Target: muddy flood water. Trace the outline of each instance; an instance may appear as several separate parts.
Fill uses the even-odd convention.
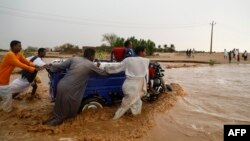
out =
[[[173,82],[181,85],[186,93],[186,96],[178,99],[177,103],[169,112],[157,117],[156,122],[156,126],[145,136],[140,140],[147,141],[160,141],[164,140],[177,141],[200,141],[204,140],[209,141],[223,141],[223,124],[250,124],[250,65],[233,64],[206,66],[201,67],[189,68],[167,69],[165,73],[167,82]]]
[[[39,85],[37,97],[30,97],[30,91],[22,94],[13,102],[14,111],[10,113],[5,113],[0,110],[0,140],[12,141],[19,140],[52,141],[56,140],[61,141],[74,141],[78,140],[103,141],[129,141],[135,140],[140,141],[161,141],[165,140],[174,141],[223,141],[223,124],[250,124],[250,96],[249,92],[250,86],[250,65],[241,65],[233,64],[231,65],[199,66],[200,67],[181,68],[165,69],[165,77],[166,83],[171,84],[173,91],[162,95],[156,102],[143,102],[142,114],[138,116],[125,115],[119,120],[111,120],[112,117],[119,105],[119,104],[99,110],[93,111],[89,111],[82,113],[76,117],[65,121],[62,125],[55,127],[48,126],[46,122],[52,115],[53,105],[48,98],[48,79],[46,70],[38,73],[42,79],[43,83]]]
[[[45,70],[38,73],[42,80],[42,84],[39,84],[36,96],[32,97],[30,93],[32,88],[26,92],[19,95],[13,102],[14,111],[7,113],[0,110],[0,140],[7,141],[25,140],[26,141],[129,141],[127,140],[133,141],[146,135],[155,125],[155,118],[158,114],[167,112],[173,108],[179,98],[185,95],[185,93],[180,85],[172,83],[173,92],[167,92],[160,97],[157,101],[151,102],[143,102],[143,106],[141,115],[133,116],[131,114],[127,114],[118,120],[111,120],[120,103],[109,106],[99,110],[95,110],[85,111],[74,118],[66,120],[62,125],[54,127],[47,125],[47,120],[51,118],[54,104],[49,101],[48,80],[48,75]],[[16,75],[12,75],[11,80],[20,76]]]

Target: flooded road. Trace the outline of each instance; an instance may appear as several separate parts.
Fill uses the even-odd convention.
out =
[[[223,141],[223,124],[250,124],[250,72],[250,65],[232,64],[226,65],[204,66],[201,67],[189,68],[167,69],[165,72],[167,84],[172,82],[180,84],[183,88],[187,95],[180,98],[175,106],[167,113],[163,114],[157,118],[156,125],[148,134],[140,140],[152,141],[170,140],[179,141],[192,140],[196,141],[207,140]]]
[[[155,125],[155,118],[159,115],[167,112],[174,107],[179,97],[185,96],[185,93],[179,84],[171,84],[173,91],[164,93],[157,101],[143,101],[142,113],[140,115],[134,116],[128,112],[118,120],[111,120],[120,105],[119,101],[110,106],[106,105],[103,109],[94,109],[82,112],[78,115],[76,117],[65,120],[63,124],[59,126],[50,126],[46,123],[53,115],[54,104],[49,100],[48,74],[46,70],[44,70],[38,73],[38,74],[42,81],[38,86],[37,92],[35,96],[31,96],[31,89],[26,92],[22,93],[16,97],[13,102],[13,111],[9,113],[6,113],[0,110],[0,140],[16,141],[16,140],[39,141],[59,141],[63,140],[76,141],[80,141],[84,140],[91,141],[133,141],[146,135]],[[12,80],[21,76],[16,74],[11,76]]]
[[[138,116],[125,115],[119,120],[113,122],[112,117],[119,105],[118,104],[96,111],[89,111],[80,114],[76,117],[68,120],[60,126],[56,127],[49,126],[44,122],[51,117],[54,105],[49,99],[48,82],[48,75],[46,70],[39,72],[42,82],[38,88],[38,97],[32,99],[29,92],[22,94],[18,99],[13,101],[14,111],[8,114],[0,111],[0,126],[5,130],[0,130],[0,140],[60,140],[64,139],[71,140],[101,140],[99,141],[111,140],[128,141],[126,140],[153,141],[161,141],[165,140],[174,141],[223,141],[223,124],[250,124],[250,95],[249,91],[250,87],[250,65],[245,65],[231,64],[227,65],[204,66],[183,68],[165,69],[165,79],[167,83],[176,83],[171,85],[174,89],[173,92],[169,92],[153,103],[145,102],[143,104],[142,114]],[[46,58],[46,63],[52,60]]]

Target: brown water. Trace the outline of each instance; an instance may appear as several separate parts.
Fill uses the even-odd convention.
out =
[[[46,71],[39,72],[43,82],[39,87],[38,92],[38,98],[31,98],[29,93],[21,95],[19,99],[14,101],[14,111],[7,114],[0,110],[0,140],[101,140],[124,140],[163,141],[161,140],[178,141],[209,141],[214,140],[223,141],[223,124],[250,124],[250,115],[249,111],[250,107],[250,95],[248,91],[250,88],[250,65],[241,65],[233,64],[231,65],[218,65],[211,67],[207,66],[186,68],[166,69],[165,78],[167,83],[172,83],[174,90],[162,96],[158,101],[151,103],[144,102],[143,107],[142,114],[135,117],[128,115],[123,116],[120,120],[114,121],[111,119],[119,104],[111,107],[107,107],[99,111],[92,111],[80,114],[75,118],[69,119],[62,125],[57,127],[53,127],[46,125],[46,120],[52,116],[53,103],[50,103],[48,97],[48,79]],[[184,92],[182,88],[184,88],[186,94],[183,98]],[[47,63],[52,61],[48,59]]]
[[[229,65],[220,65],[190,68],[167,69],[165,73],[167,82],[174,82],[180,84],[183,88],[187,95],[179,99],[173,109],[172,109],[167,113],[157,117],[157,122],[155,127],[145,136],[139,140],[148,141],[156,141],[169,140],[178,141],[195,140],[199,141],[204,140],[208,140],[223,141],[223,124],[250,124],[250,95],[249,91],[250,87],[250,65],[231,64]]]
[[[7,113],[0,110],[0,140],[16,141],[17,140],[37,141],[72,140],[83,141],[87,140],[94,141],[133,141],[146,135],[155,125],[155,119],[159,114],[168,112],[169,110],[173,108],[179,98],[185,95],[185,93],[179,84],[171,84],[173,91],[163,94],[157,101],[151,102],[143,101],[142,113],[137,116],[133,116],[130,114],[126,114],[118,120],[111,120],[120,103],[118,103],[109,107],[105,107],[100,110],[92,110],[83,112],[75,117],[67,120],[62,125],[54,127],[47,125],[47,120],[51,118],[54,105],[55,104],[50,102],[48,94],[48,75],[45,70],[38,73],[42,80],[42,84],[39,84],[36,96],[32,97],[29,90],[28,92],[20,94],[13,102],[14,111]],[[12,80],[15,78],[21,76],[12,75]]]

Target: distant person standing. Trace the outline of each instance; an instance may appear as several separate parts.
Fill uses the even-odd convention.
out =
[[[229,51],[228,53],[229,63],[231,63],[232,57],[232,51]]]
[[[246,50],[245,51],[243,54],[244,61],[247,61],[248,54]]]
[[[187,59],[189,56],[189,50],[187,48],[186,53]]]
[[[189,51],[189,58],[191,58],[192,52],[191,48]]]
[[[227,59],[228,53],[225,48],[224,50],[224,59]]]
[[[123,58],[132,57],[136,56],[136,55],[132,47],[132,42],[129,40],[127,40],[124,44],[125,49],[126,47],[125,57]]]
[[[236,53],[236,49],[234,48],[232,52],[233,54],[233,58],[235,58]]]
[[[236,49],[236,53],[237,61],[240,62],[240,56],[239,49]]]
[[[193,47],[192,54],[192,58],[194,58],[195,50]]]

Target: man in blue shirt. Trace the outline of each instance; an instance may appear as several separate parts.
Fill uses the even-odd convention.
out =
[[[124,43],[124,48],[125,46],[126,50],[124,58],[131,57],[137,56],[136,55],[133,49],[132,48],[132,42],[129,40],[128,40]]]

